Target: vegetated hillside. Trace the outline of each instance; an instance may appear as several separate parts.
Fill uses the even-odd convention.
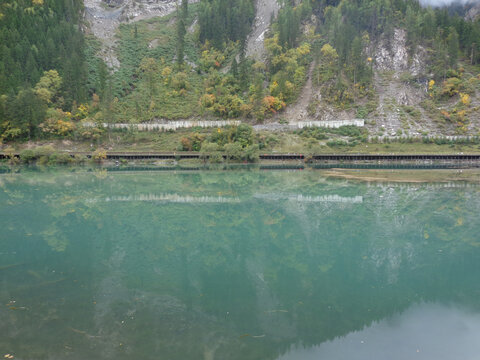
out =
[[[307,116],[319,119],[365,117],[371,136],[477,134],[480,119],[478,93],[479,88],[478,47],[476,43],[479,35],[478,22],[465,21],[460,15],[451,16],[448,9],[424,9],[414,2],[393,2],[393,7],[373,5],[366,2],[350,3],[344,0],[335,8],[328,8],[324,11],[321,27],[328,40],[328,45],[321,47],[314,83],[314,90]],[[354,14],[360,15],[361,20],[356,19]]]
[[[85,85],[86,71],[83,47],[83,35],[79,28],[82,4],[80,0],[66,2],[61,0],[16,0],[0,2],[0,135],[2,139],[11,139],[32,136],[39,124],[44,120],[47,106],[54,104],[59,108],[71,109],[74,103],[86,100],[87,93]],[[49,74],[55,77],[54,83],[46,77],[41,81],[44,71],[55,70]],[[63,80],[57,81],[59,75]]]
[[[78,127],[79,121],[128,123],[197,118],[238,118],[250,123],[293,122],[302,120],[365,119],[369,136],[477,134],[480,119],[479,100],[480,23],[477,18],[475,6],[434,9],[421,7],[417,0],[342,1],[330,0],[220,0],[182,1],[175,11],[172,1],[144,2],[85,0],[85,7],[62,8],[53,0],[22,0],[1,5],[0,21],[7,34],[37,18],[51,19],[43,13],[57,11],[60,25],[65,17],[73,19],[73,23],[58,41],[74,47],[49,57],[40,51],[42,41],[33,37],[24,47],[25,57],[14,42],[15,36],[5,37],[0,70],[13,61],[19,69],[30,69],[28,58],[37,53],[49,60],[16,82],[1,89],[0,120],[2,140],[11,140],[36,137],[73,137],[77,139],[98,137],[102,129]],[[21,112],[29,88],[28,98],[33,110]],[[66,70],[76,60],[77,78]],[[28,81],[27,90],[20,91],[19,85]],[[78,28],[86,26],[84,41]],[[12,21],[12,14],[15,10],[19,19]],[[85,24],[80,21],[79,14],[84,14]],[[83,70],[87,69],[86,81]]]
[[[283,1],[277,18],[266,19],[265,13],[252,22],[251,1],[239,12],[247,15],[243,24],[255,24],[246,44],[249,57],[243,58],[247,30],[240,30],[238,35],[225,28],[231,22],[218,20],[227,18],[220,5],[228,3],[203,1],[199,6],[190,6],[186,20],[185,41],[187,52],[183,69],[177,66],[178,16],[174,13],[167,18],[155,19],[133,25],[123,25],[119,37],[118,55],[135,44],[136,65],[131,67],[127,56],[111,81],[125,84],[118,102],[115,121],[128,121],[134,112],[136,121],[197,117],[238,117],[255,121],[283,120],[287,121],[365,118],[372,136],[459,134],[475,132],[478,117],[478,72],[479,46],[474,41],[480,35],[478,23],[463,19],[463,13],[472,13],[475,8],[466,9],[462,14],[451,9],[424,9],[415,1],[385,1],[377,3],[344,1],[328,3],[316,1],[291,2]],[[140,57],[156,61],[149,81],[145,81],[150,75],[140,68]],[[268,7],[268,2],[258,2],[257,9],[272,9],[272,15],[277,13],[274,7]],[[258,24],[267,24],[272,23],[268,31],[258,31]],[[158,31],[162,31],[170,40],[161,39]],[[258,38],[265,40],[263,46],[258,46]],[[147,83],[158,84],[148,90]],[[137,28],[137,38],[131,36]],[[130,74],[123,72],[129,67]]]

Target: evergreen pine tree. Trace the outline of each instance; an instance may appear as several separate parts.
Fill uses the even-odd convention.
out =
[[[450,27],[450,32],[447,38],[447,45],[449,61],[449,66],[452,68],[456,68],[457,66],[458,59],[459,55],[459,39],[458,35],[456,31],[453,27]]]
[[[236,58],[234,58],[232,62],[231,71],[232,75],[236,78],[238,77],[238,64]]]

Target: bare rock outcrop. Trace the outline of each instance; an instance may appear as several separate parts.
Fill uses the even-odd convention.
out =
[[[474,21],[480,18],[480,3],[479,3],[470,8],[466,14],[465,18],[468,20]]]
[[[428,58],[426,50],[418,45],[413,55],[409,54],[406,38],[406,31],[402,29],[395,29],[393,38],[389,39],[383,38],[370,50],[373,55],[375,63],[374,85],[377,96],[378,106],[376,112],[372,115],[370,129],[372,133],[379,133],[388,136],[396,136],[399,132],[406,135],[417,136],[427,130],[434,135],[436,127],[422,108],[421,103],[426,97],[427,84],[426,66]],[[420,115],[422,119],[421,123],[410,118],[405,109]]]
[[[277,0],[256,0],[256,16],[253,28],[247,40],[246,55],[253,57],[258,60],[263,60],[265,56],[264,40],[265,34],[269,29],[271,18],[276,16],[280,8],[280,6]]]
[[[108,66],[115,70],[120,66],[115,54],[115,33],[118,26],[122,23],[133,22],[159,16],[164,16],[169,14],[176,10],[177,0],[84,0],[85,12],[85,17],[90,25],[90,30],[102,43],[102,49],[99,55],[104,59]],[[191,4],[200,0],[189,0]]]
[[[394,71],[398,73],[405,72],[410,72],[412,76],[419,76],[424,70],[425,59],[426,53],[424,49],[420,47],[417,48],[412,58],[409,58],[408,50],[406,42],[406,31],[403,29],[395,29],[394,34],[392,39],[382,38],[377,45],[376,43],[375,49],[370,49],[374,53],[375,67],[378,71]]]

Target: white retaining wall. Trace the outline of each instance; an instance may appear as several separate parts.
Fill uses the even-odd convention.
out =
[[[174,131],[181,128],[189,128],[196,127],[207,128],[222,127],[236,125],[240,125],[242,121],[234,120],[208,121],[192,121],[187,120],[183,121],[171,121],[164,123],[148,123],[134,124],[116,123],[112,124],[102,123],[103,127],[107,128],[109,127],[115,129],[131,129],[141,131],[165,131],[172,130]],[[362,127],[364,126],[364,119],[354,119],[352,120],[318,121],[304,121],[292,123],[286,126],[287,128],[294,129],[299,129],[311,127],[338,128],[342,126],[352,125]],[[83,123],[84,126],[89,127],[93,127],[97,125],[93,123]],[[264,124],[267,129],[269,124]]]
[[[102,126],[106,128],[110,127],[116,129],[132,129],[140,131],[161,131],[176,130],[180,128],[184,128],[199,127],[203,128],[216,127],[222,127],[241,124],[241,121],[233,121],[227,120],[225,121],[170,121],[166,123],[149,123],[133,124],[117,123],[111,124],[103,123]],[[93,127],[96,125],[93,123],[84,123],[84,126],[89,127]]]
[[[307,127],[315,127],[334,128],[338,128],[342,126],[349,126],[351,125],[361,127],[365,126],[365,121],[362,119],[354,119],[350,120],[345,120],[323,121],[302,121],[295,123],[290,124],[301,129]]]

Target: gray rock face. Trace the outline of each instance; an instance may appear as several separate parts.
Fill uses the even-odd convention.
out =
[[[393,39],[385,40],[387,39],[382,39],[375,50],[374,57],[375,55],[375,65],[377,70],[384,71],[409,72],[414,76],[416,76],[423,72],[424,68],[424,62],[425,52],[423,48],[418,48],[410,62],[406,42],[406,31],[403,29],[395,29]]]
[[[176,10],[177,0],[84,0],[85,12],[85,17],[90,25],[90,29],[93,34],[102,41],[103,46],[100,55],[113,70],[117,69],[120,65],[115,54],[115,32],[120,23],[124,23],[133,22],[159,16],[164,16],[169,14]],[[191,4],[200,0],[189,0]]]
[[[246,55],[253,57],[257,60],[262,60],[265,56],[264,40],[265,34],[269,29],[271,17],[276,17],[280,6],[277,0],[256,0],[255,7],[256,5],[256,16],[253,28],[247,40]]]
[[[116,7],[118,6],[122,6],[125,2],[127,0],[105,0],[104,2],[110,6]]]
[[[475,5],[467,12],[467,13],[465,17],[468,21],[469,20],[473,21],[478,19],[479,17],[480,19],[480,3],[479,3]]]

